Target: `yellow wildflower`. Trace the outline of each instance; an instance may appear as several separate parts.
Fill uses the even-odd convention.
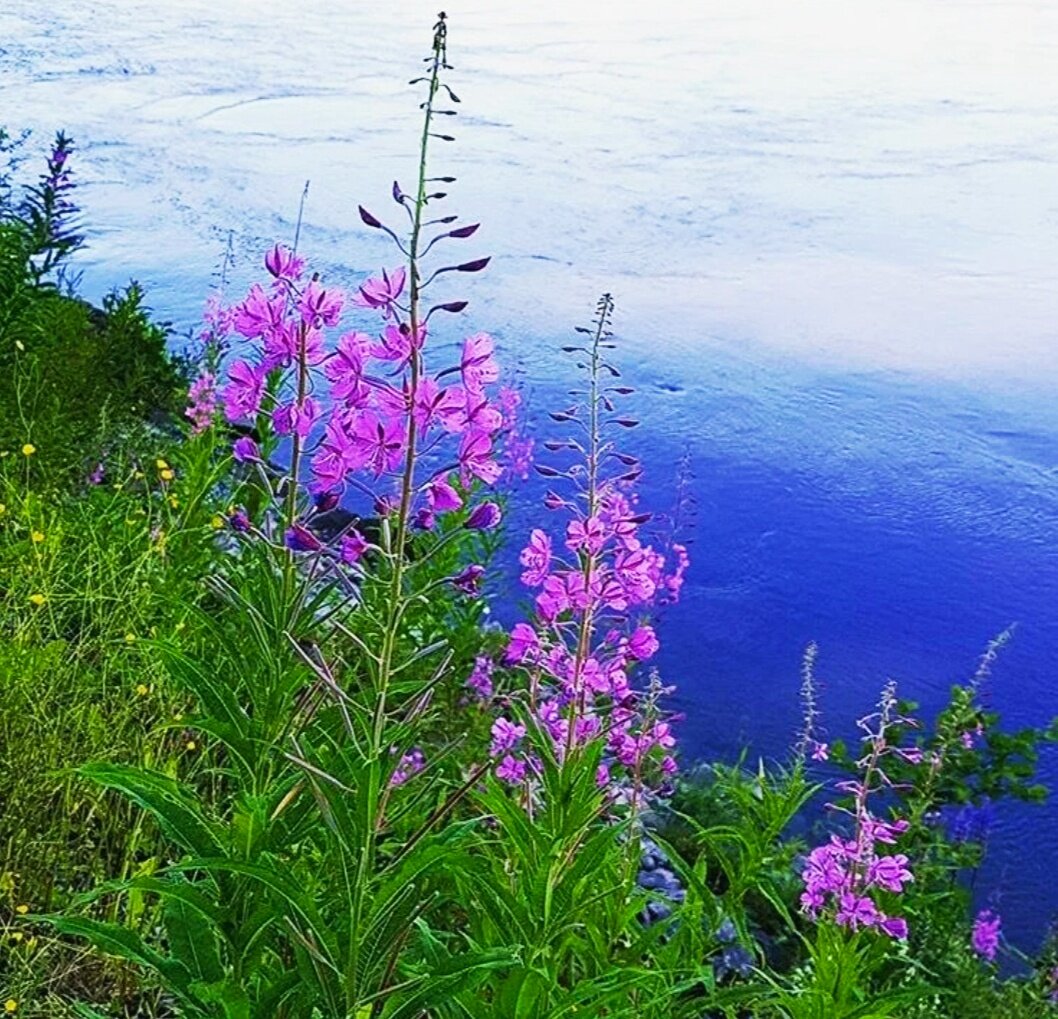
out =
[[[21,451],[25,457],[30,457],[36,453],[36,447],[32,444],[27,442],[22,446]]]
[[[44,541],[45,537],[44,533],[40,531],[35,530],[31,532],[31,539],[34,544],[38,544]]]
[[[124,639],[127,644],[132,644],[136,642],[137,638],[134,632],[125,632]]]
[[[196,750],[197,745],[194,740],[188,740],[186,744],[186,748],[188,751],[192,751]]]
[[[16,912],[20,915],[26,915],[29,911],[29,906],[25,904],[19,904],[16,908]]]
[[[39,593],[35,593],[29,596],[29,601],[36,606],[39,607],[44,605],[46,601],[45,595]]]
[[[169,469],[169,465],[164,459],[158,458],[155,463],[158,470],[161,471]]]
[[[212,516],[211,525],[213,529],[218,530],[222,529],[225,525],[224,519],[220,514]]]
[[[175,472],[171,469],[164,469],[159,472],[159,475],[162,480],[167,482],[172,481],[175,477]]]
[[[143,683],[139,683],[136,688],[136,693],[140,696],[146,696],[149,692],[149,687]]]
[[[16,999],[8,998],[4,1004],[4,1009],[6,1013],[11,1014],[17,1012],[19,1005]]]
[[[175,509],[179,507],[179,500],[174,494],[168,497],[168,502],[171,508]]]
[[[20,943],[23,939],[24,935],[22,931],[14,931],[10,936],[11,940],[16,943]]]

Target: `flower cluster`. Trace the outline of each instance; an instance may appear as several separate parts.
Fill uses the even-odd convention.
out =
[[[219,395],[217,389],[218,374],[232,327],[234,311],[224,306],[218,293],[208,297],[203,314],[204,326],[198,336],[200,347],[197,360],[200,366],[199,375],[192,381],[188,394],[188,404],[185,413],[192,423],[192,433],[197,434],[205,431],[213,425],[219,410]]]
[[[458,311],[464,302],[436,306],[415,324],[404,299],[408,273],[401,267],[364,282],[350,302],[341,290],[324,286],[317,274],[307,278],[303,259],[278,244],[264,258],[271,285],[254,284],[244,300],[228,311],[212,309],[213,334],[228,327],[245,341],[226,371],[226,382],[221,389],[206,375],[196,380],[188,413],[196,422],[207,418],[209,397],[217,391],[227,420],[237,425],[262,427],[290,445],[293,474],[306,465],[317,512],[334,506],[350,488],[366,493],[381,516],[400,506],[403,481],[413,483],[407,521],[424,530],[434,527],[438,516],[462,508],[478,482],[492,485],[503,473],[494,449],[509,416],[490,392],[500,376],[492,337],[481,332],[464,341],[459,362],[430,375],[423,356],[430,316],[437,310]],[[341,328],[343,309],[349,304],[378,311],[384,322],[377,336]],[[295,551],[319,551],[321,543],[303,519],[290,522],[284,540]],[[473,509],[466,525],[477,530],[497,526],[499,506],[487,502]],[[355,563],[367,548],[363,538],[353,530],[342,538],[341,559]],[[243,435],[232,449],[236,460],[261,462],[263,455],[255,440]],[[422,479],[410,477],[409,464],[426,461],[431,467]]]
[[[995,960],[1000,941],[1001,923],[1001,917],[991,910],[986,909],[979,912],[974,921],[971,934],[971,945],[975,953],[990,962]]]
[[[854,820],[854,836],[847,840],[833,834],[828,843],[817,847],[808,855],[801,875],[804,887],[801,899],[802,908],[813,920],[826,910],[836,923],[854,931],[863,928],[876,929],[894,938],[905,939],[908,932],[906,919],[883,912],[876,900],[878,893],[899,895],[913,879],[906,854],[881,851],[883,847],[892,847],[909,826],[907,820],[884,821],[874,816],[869,809],[869,797],[890,785],[883,768],[883,758],[892,753],[901,754],[900,749],[889,744],[889,732],[894,726],[912,724],[912,720],[896,716],[895,687],[890,683],[883,693],[878,711],[859,720],[858,725],[863,732],[866,752],[856,764],[860,774],[856,779],[839,783],[839,788],[853,796],[852,808],[836,807]]]
[[[599,786],[612,787],[622,775],[632,778],[635,789],[642,788],[650,773],[663,779],[677,771],[671,725],[657,710],[658,683],[649,697],[633,689],[632,672],[656,654],[659,640],[646,619],[661,597],[676,597],[688,559],[683,547],[677,548],[675,569],[668,568],[667,557],[644,539],[641,526],[650,518],[636,510],[634,484],[640,473],[637,460],[618,451],[603,431],[610,425],[630,427],[636,422],[614,416],[613,396],[631,390],[601,384],[604,369],[616,374],[603,359],[603,351],[610,348],[608,325],[612,304],[608,295],[601,301],[591,345],[573,349],[589,358],[590,394],[584,421],[575,407],[551,416],[584,431],[585,440],[544,444],[551,450],[574,450],[581,462],[566,470],[537,466],[543,476],[568,480],[573,490],[568,498],[550,490],[544,504],[563,519],[556,533],[534,528],[520,555],[522,583],[536,592],[532,619],[513,625],[503,660],[528,676],[527,726],[498,719],[490,752],[501,781],[518,784],[539,770],[539,753],[547,753],[560,762],[590,741],[604,740],[606,750],[597,775]],[[601,468],[611,462],[617,468],[607,476]]]

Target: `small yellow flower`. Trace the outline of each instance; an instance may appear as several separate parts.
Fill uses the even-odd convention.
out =
[[[117,491],[121,491],[123,488],[123,483],[114,483],[112,486],[113,490]]]
[[[160,470],[159,475],[162,480],[167,482],[172,481],[175,477],[175,472],[171,469],[166,469]]]
[[[22,942],[24,936],[23,932],[17,931],[10,935],[11,940],[16,943]]]
[[[31,532],[31,539],[34,544],[38,544],[44,541],[45,537],[44,533],[40,531],[35,530]]]
[[[159,471],[161,471],[169,469],[169,464],[163,459],[160,458],[155,461],[156,467]]]
[[[220,514],[212,516],[211,525],[213,529],[218,530],[222,529],[225,525],[225,520]]]
[[[178,723],[182,721],[184,717],[182,713],[175,713],[174,716],[174,721]]]
[[[146,696],[149,692],[149,687],[146,685],[141,683],[136,686],[136,693],[140,696]]]
[[[192,751],[196,750],[197,745],[194,740],[188,740],[186,744],[186,748],[188,751]]]
[[[29,601],[34,605],[38,607],[45,605],[46,600],[45,596],[39,593],[35,593],[29,596]]]
[[[4,1009],[6,1013],[11,1014],[17,1012],[19,1005],[16,999],[8,998],[4,1004]]]
[[[138,470],[134,472],[134,478],[141,481],[145,476],[144,472]]]
[[[16,908],[16,913],[20,915],[26,915],[29,911],[29,906],[25,904],[19,904]]]
[[[131,632],[126,632],[124,636],[125,642],[130,645],[136,642],[137,638],[135,633]]]
[[[36,453],[36,447],[32,444],[27,442],[22,446],[21,451],[25,457],[30,457]]]
[[[179,500],[174,494],[168,497],[168,502],[171,508],[175,509],[179,507]]]

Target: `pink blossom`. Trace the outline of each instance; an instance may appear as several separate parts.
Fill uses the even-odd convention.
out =
[[[311,397],[306,397],[300,405],[294,402],[279,404],[273,412],[272,420],[276,433],[282,435],[295,434],[302,440],[307,439],[314,425],[322,413],[322,409],[317,401]]]
[[[340,557],[346,564],[353,565],[360,561],[360,560],[369,548],[369,544],[361,533],[355,529],[352,529],[342,537],[340,547]]]
[[[353,303],[358,306],[380,310],[387,319],[395,312],[393,306],[403,291],[406,280],[406,270],[402,265],[388,273],[383,269],[381,277],[370,278],[361,285],[357,294],[353,299]]]
[[[971,943],[973,950],[980,956],[990,962],[995,960],[1000,941],[1001,917],[990,910],[986,909],[978,913],[973,925]]]
[[[455,489],[445,477],[439,477],[430,482],[426,488],[427,500],[431,510],[438,512],[448,512],[462,506],[463,501]]]
[[[344,301],[344,295],[339,289],[324,289],[317,280],[313,279],[305,288],[298,302],[298,309],[303,323],[307,326],[317,328],[321,326],[333,327],[338,323]]]
[[[498,765],[495,772],[497,778],[509,785],[519,785],[525,780],[527,767],[524,761],[507,754]]]
[[[268,272],[279,281],[295,282],[300,279],[304,268],[304,260],[296,255],[288,248],[277,243],[271,251],[265,255],[265,266]]]
[[[396,418],[383,418],[371,411],[364,411],[356,416],[349,433],[349,442],[359,466],[368,467],[377,477],[387,472],[395,471],[400,465],[404,457],[406,438],[404,422]]]
[[[652,627],[645,625],[640,625],[628,639],[628,651],[637,661],[645,661],[652,657],[659,650],[659,642]]]
[[[496,382],[499,377],[499,367],[493,356],[494,344],[492,337],[485,333],[478,333],[465,339],[460,366],[463,384],[468,392],[481,393],[485,385]]]
[[[532,529],[530,536],[529,543],[520,553],[519,560],[522,566],[527,567],[521,575],[522,582],[528,586],[533,587],[541,585],[547,575],[550,568],[551,556],[551,539],[545,532],[539,529]]]
[[[234,422],[256,416],[259,411],[264,393],[264,376],[245,361],[240,360],[233,363],[228,370],[229,381],[222,394],[225,414],[229,421]]]
[[[605,529],[599,517],[591,516],[583,520],[575,519],[569,522],[567,529],[566,547],[575,552],[583,548],[590,554],[595,555],[602,549],[606,535]]]
[[[511,632],[505,655],[505,661],[509,664],[517,664],[527,660],[534,660],[539,649],[539,639],[534,629],[526,623],[521,622],[514,625]]]
[[[494,722],[491,728],[492,741],[490,747],[490,756],[495,758],[515,748],[526,734],[526,727],[519,723],[513,723],[502,717]]]
[[[475,477],[488,484],[494,484],[500,477],[502,470],[492,455],[492,441],[485,432],[468,431],[464,434],[459,447],[458,456],[463,484],[468,486]]]
[[[232,324],[237,332],[248,339],[255,339],[263,336],[282,323],[286,298],[279,296],[269,297],[259,284],[254,284],[245,299],[233,309]]]

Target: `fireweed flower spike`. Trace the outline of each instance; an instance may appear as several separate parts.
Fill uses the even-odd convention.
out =
[[[634,511],[637,462],[617,454],[610,436],[615,428],[634,424],[615,415],[616,388],[606,384],[617,373],[606,359],[614,347],[610,330],[613,300],[603,295],[585,344],[565,349],[584,358],[588,376],[587,404],[551,415],[579,431],[578,441],[546,444],[554,451],[573,451],[580,462],[566,469],[539,464],[537,471],[546,477],[566,480],[572,489],[566,498],[550,492],[544,504],[564,515],[552,532],[534,528],[520,556],[523,583],[536,591],[534,618],[512,627],[503,662],[526,671],[529,680],[528,701],[522,708],[533,724],[512,739],[512,723],[502,717],[495,723],[490,754],[500,781],[525,789],[545,756],[572,767],[588,742],[602,742],[603,760],[597,768],[597,781],[635,811],[650,787],[662,785],[675,770],[674,737],[657,704],[665,689],[654,679],[648,691],[634,691],[631,675],[637,665],[655,655],[659,645],[653,629],[637,618],[651,610],[657,593],[666,589],[666,557],[645,541],[639,528],[649,517]],[[464,350],[464,379],[487,363],[491,351],[478,338]]]
[[[870,812],[869,797],[891,787],[884,770],[884,757],[901,751],[890,743],[890,730],[896,725],[909,725],[913,720],[896,716],[895,684],[889,683],[883,692],[878,711],[858,721],[866,751],[857,763],[860,774],[855,780],[839,783],[839,787],[853,796],[852,808],[835,808],[851,817],[854,825],[853,837],[847,840],[834,833],[829,842],[812,850],[805,861],[801,876],[804,886],[801,901],[802,910],[813,920],[823,913],[831,915],[836,923],[853,931],[863,928],[873,929],[897,939],[907,939],[907,923],[902,917],[887,915],[875,900],[879,893],[895,896],[903,892],[905,885],[913,880],[907,856],[901,853],[886,854],[879,852],[879,846],[892,846],[909,827],[907,820],[882,821]]]
[[[971,935],[971,945],[975,953],[989,962],[994,962],[1000,944],[1001,916],[986,908],[978,913],[974,922]]]

